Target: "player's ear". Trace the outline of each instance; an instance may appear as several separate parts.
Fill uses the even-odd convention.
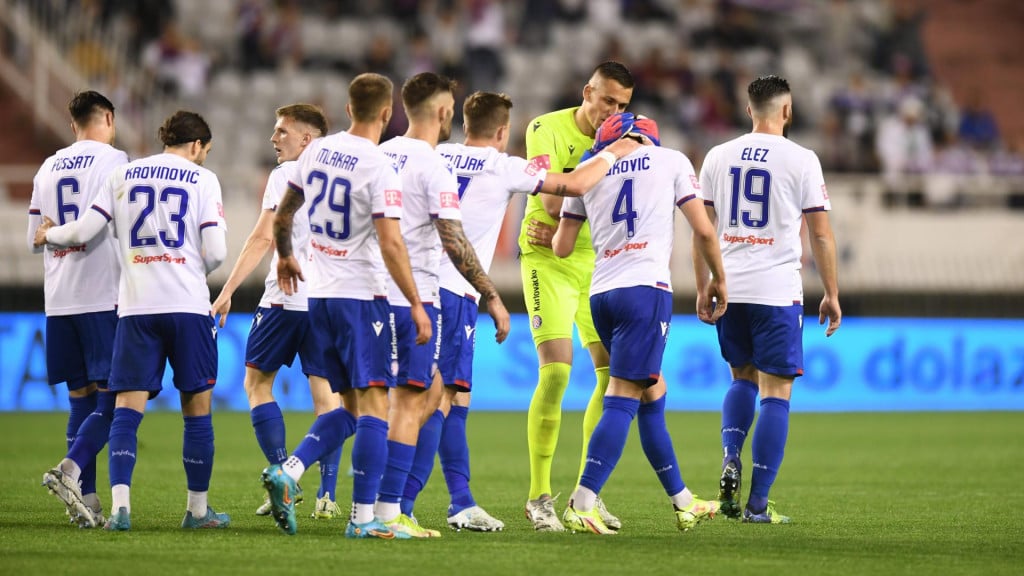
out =
[[[746,113],[748,117],[749,118],[753,119],[752,110],[749,104],[746,107]]]
[[[583,91],[583,99],[585,100],[589,100],[590,96],[591,95],[593,91],[593,87],[588,83],[584,86]]]
[[[792,117],[792,105],[788,103],[782,105],[782,114],[784,123],[788,122]]]
[[[345,108],[346,114],[350,121],[351,120],[354,119],[353,118],[351,110],[351,107],[349,103],[346,103]]]

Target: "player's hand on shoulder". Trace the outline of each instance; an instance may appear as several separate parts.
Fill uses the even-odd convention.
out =
[[[219,327],[224,328],[226,323],[226,319],[231,307],[231,296],[222,291],[212,305],[211,314],[216,320],[219,315]]]
[[[828,325],[826,329],[826,337],[830,337],[839,329],[841,324],[842,314],[838,299],[831,298],[827,295],[823,297],[819,309],[819,325],[823,325],[828,318]]]
[[[505,341],[510,331],[510,315],[499,295],[496,293],[486,300],[487,309],[493,319],[496,331],[496,342],[500,344]]]
[[[298,289],[298,281],[305,281],[300,266],[293,254],[285,258],[280,258],[278,264],[278,284],[281,289],[287,295],[293,295]]]
[[[432,323],[421,303],[410,307],[411,318],[416,328],[416,344],[421,345],[425,344],[431,339],[432,333]]]
[[[33,243],[35,247],[39,247],[43,246],[47,243],[46,238],[46,232],[55,225],[54,221],[47,216],[43,215],[41,224],[37,228],[34,234],[34,241]]]
[[[532,245],[541,246],[551,248],[552,244],[552,239],[557,228],[541,221],[531,218],[527,226],[527,242]]]

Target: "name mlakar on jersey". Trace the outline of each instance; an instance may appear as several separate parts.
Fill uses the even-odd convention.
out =
[[[90,168],[94,160],[94,155],[78,155],[67,157],[56,157],[51,168],[51,172],[65,170],[76,170]]]
[[[616,162],[608,171],[606,175],[612,175],[630,172],[645,171],[650,169],[650,157],[646,154],[637,158],[623,159]]]
[[[169,180],[194,184],[198,184],[199,180],[199,170],[188,170],[174,167],[162,166],[134,166],[126,171],[125,179],[156,179]]]
[[[316,155],[316,161],[322,164],[347,171],[354,171],[359,159],[357,157],[325,148],[321,148]]]

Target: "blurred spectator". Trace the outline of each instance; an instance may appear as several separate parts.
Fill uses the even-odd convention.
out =
[[[444,8],[440,7],[439,11],[422,14],[422,25],[428,32],[432,50],[439,62],[439,72],[462,83],[465,73],[463,62],[466,31],[460,12],[451,7]]]
[[[858,172],[861,168],[859,150],[859,144],[855,136],[844,128],[843,120],[835,109],[827,111],[824,115],[820,126],[821,134],[820,145],[813,147],[821,160],[823,170],[827,172]]]
[[[559,13],[559,2],[550,0],[527,0],[523,3],[518,30],[518,45],[530,49],[547,48],[550,42],[550,25]]]
[[[851,155],[842,163],[845,169],[853,171],[869,170],[873,168],[872,158],[874,145],[875,123],[874,117],[875,101],[873,92],[862,73],[854,72],[850,76],[846,85],[835,92],[830,99],[829,106],[832,115],[826,114],[826,121],[836,121],[843,135],[853,143],[853,149],[848,151]]]
[[[930,133],[924,121],[925,112],[923,102],[917,98],[909,97],[899,104],[898,112],[887,116],[880,122],[876,137],[876,150],[883,178],[889,191],[893,193],[913,196],[921,194],[921,184],[918,178],[911,178],[910,175],[918,175],[930,169],[933,161],[933,147]]]
[[[407,60],[408,64],[405,73],[406,78],[411,77],[423,72],[436,72],[439,68],[435,59],[435,54],[431,48],[430,40],[428,36],[421,32],[417,32],[412,35],[409,44],[409,54]]]
[[[155,79],[158,85],[167,93],[191,100],[197,100],[205,93],[210,60],[195,40],[184,36],[175,22],[170,22],[158,39],[149,43],[143,51],[142,61],[145,68]]]
[[[402,80],[397,79],[397,65],[395,48],[391,40],[387,35],[378,33],[371,40],[363,59],[361,72],[372,72],[384,75],[390,78],[394,78],[398,88],[400,88]],[[400,92],[400,89],[395,91]]]
[[[466,41],[467,82],[470,91],[481,90],[499,90],[499,83],[504,74],[504,66],[500,55],[506,40],[506,26],[503,8],[499,0],[468,0],[468,30]]]
[[[302,65],[304,54],[303,50],[301,24],[302,15],[297,0],[285,0],[278,4],[267,38],[267,53],[272,65],[279,70],[296,70]]]
[[[253,70],[268,67],[269,62],[264,43],[265,7],[264,0],[241,0],[237,9],[236,32],[239,38],[239,48],[240,64],[242,71],[247,73]]]
[[[927,206],[935,208],[952,208],[963,204],[963,192],[969,192],[970,177],[981,173],[984,169],[984,165],[971,149],[959,141],[954,133],[948,132],[937,144],[931,169],[924,179],[924,195]]]
[[[922,38],[921,29],[926,17],[926,12],[903,0],[891,0],[886,3],[890,6],[891,19],[888,25],[879,32],[874,48],[873,63],[876,69],[894,74],[898,73],[899,61],[905,60],[911,76],[916,80],[925,76],[930,72]]]
[[[984,107],[982,96],[979,90],[973,90],[967,100],[960,114],[960,121],[958,129],[959,138],[967,144],[981,150],[994,150],[999,143],[999,134],[995,119],[990,111]]]

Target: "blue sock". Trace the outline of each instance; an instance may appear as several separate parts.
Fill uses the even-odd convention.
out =
[[[412,515],[416,499],[429,479],[433,469],[445,421],[444,415],[440,410],[436,410],[421,429],[417,441],[416,450],[406,483],[400,505],[403,514]]]
[[[452,406],[448,416],[444,423],[439,452],[443,472],[451,499],[449,510],[449,516],[456,514],[462,510],[476,505],[469,484],[470,479],[469,450],[466,432],[466,422],[468,415],[468,407]]]
[[[746,439],[754,419],[757,404],[758,388],[756,383],[746,380],[738,379],[733,381],[723,401],[721,434],[724,458],[723,469],[727,462],[732,461],[740,467],[740,456]]]
[[[399,503],[404,490],[416,451],[416,446],[389,440],[387,441],[388,453],[387,465],[380,484],[378,501],[389,503]]]
[[[305,436],[292,454],[307,468],[328,454],[340,449],[344,441],[356,431],[356,420],[343,406],[321,415],[316,419]]]
[[[337,494],[336,490],[338,470],[342,452],[343,440],[342,444],[336,449],[321,457],[319,466],[321,475],[320,486],[317,495],[318,499],[323,498],[326,494],[330,494],[332,499],[336,499]]]
[[[203,416],[184,417],[184,431],[182,456],[186,475],[188,490],[198,492],[208,491],[209,483],[212,473],[214,454],[214,432],[211,413]]]
[[[88,416],[79,428],[78,433],[66,456],[77,464],[82,471],[80,478],[82,494],[96,493],[96,476],[95,463],[96,455],[101,451],[108,441],[114,409],[116,394],[101,390],[97,395],[97,404],[94,412]],[[87,476],[86,472],[91,470],[91,475]]]
[[[667,429],[665,418],[665,395],[656,401],[640,405],[637,419],[640,439],[642,447],[649,462],[655,471],[666,492],[670,497],[681,492],[686,488],[682,479],[672,441]]]
[[[66,444],[68,451],[72,448],[81,426],[95,410],[97,405],[97,392],[84,397],[69,397],[70,410],[66,430]],[[80,480],[82,494],[95,493],[95,480],[96,474],[94,457],[86,462],[84,466],[80,464],[81,471]]]
[[[279,464],[287,460],[286,437],[286,430],[283,416],[278,404],[274,401],[253,407],[250,414],[257,441],[269,464]]]
[[[606,396],[603,402],[603,413],[592,435],[588,446],[587,461],[579,484],[599,494],[621,456],[626,442],[631,423],[639,408],[639,400],[624,397]]]
[[[767,505],[768,495],[782,462],[788,431],[790,403],[785,399],[769,397],[761,400],[760,404],[761,408],[752,443],[752,456],[753,470],[747,508],[756,513],[764,511]]]
[[[136,463],[137,447],[137,432],[143,418],[143,413],[127,408],[116,408],[110,430],[108,451],[109,455],[109,477],[111,486],[122,484],[130,486],[133,472]]]
[[[387,437],[388,425],[386,421],[372,416],[361,416],[358,420],[352,451],[353,481],[352,502],[360,504],[374,504],[378,493],[382,477],[388,458],[388,446]]]

